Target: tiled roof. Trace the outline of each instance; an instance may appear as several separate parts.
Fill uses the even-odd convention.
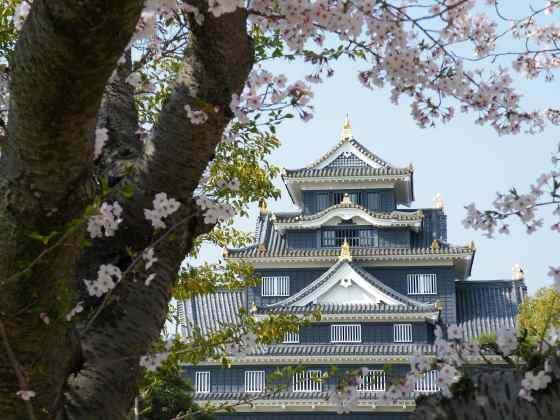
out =
[[[236,249],[228,249],[228,256],[231,258],[255,258],[286,257],[302,258],[311,257],[326,257],[329,259],[336,259],[340,253],[340,248],[289,249],[287,245],[286,236],[274,228],[274,224],[271,218],[271,213],[263,216],[258,216],[255,232],[256,243],[253,245]],[[414,248],[352,248],[351,251],[353,257],[357,259],[371,257],[413,257],[433,255],[462,257],[471,255],[475,252],[470,246],[455,246],[444,243],[440,243],[439,249],[434,249],[430,247]]]
[[[354,262],[348,262],[344,260],[339,260],[325,273],[298,292],[284,300],[280,301],[269,306],[271,308],[275,307],[290,306],[316,290],[328,281],[343,265],[348,264],[365,280],[378,289],[387,295],[393,298],[407,306],[414,306],[426,309],[433,309],[433,305],[425,304],[419,302],[397,292],[382,282],[377,279]]]
[[[431,312],[430,307],[414,305],[394,305],[372,304],[315,304],[303,306],[279,307],[274,306],[270,307],[263,307],[259,308],[259,313],[270,314],[283,313],[288,312],[294,314],[301,314],[319,310],[322,315],[333,314],[385,314],[420,313]]]
[[[190,335],[193,326],[200,328],[201,332],[204,334],[221,329],[224,325],[233,324],[238,324],[240,321],[240,309],[246,307],[246,291],[221,291],[213,294],[200,295],[182,302],[185,321],[184,327],[186,335]]]
[[[380,356],[402,356],[411,355],[420,350],[423,354],[435,354],[435,347],[429,344],[409,343],[366,344],[335,344],[329,343],[327,344],[278,344],[259,348],[254,350],[251,356],[347,356],[357,355]]]
[[[487,333],[494,333],[501,328],[513,328],[515,324],[515,318],[518,312],[518,307],[526,293],[526,287],[522,281],[514,280],[504,280],[482,281],[467,280],[456,282],[457,319],[458,325],[462,326],[465,332],[466,339],[471,339]]]
[[[422,218],[422,211],[417,211],[413,212],[407,211],[377,212],[369,210],[366,208],[357,204],[347,204],[341,203],[329,207],[319,212],[311,214],[291,213],[285,214],[279,213],[275,215],[277,223],[294,223],[302,221],[306,221],[315,220],[336,209],[358,209],[363,211],[375,218],[380,219],[394,220],[413,221],[420,221]]]
[[[263,397],[267,400],[328,400],[330,396],[329,391],[315,392],[302,392],[283,391],[267,394]],[[194,394],[194,398],[198,400],[217,401],[231,400],[238,401],[242,400],[242,398],[248,394],[240,392],[213,392],[211,393],[198,393]],[[360,400],[378,399],[380,393],[370,392],[360,392]]]
[[[305,168],[311,168],[315,167],[331,157],[342,147],[347,143],[348,143],[354,147],[371,160],[383,167],[392,168],[392,165],[378,156],[373,153],[356,140],[355,139],[343,138],[340,142],[335,145],[332,149],[323,155],[314,162]]]
[[[329,167],[321,169],[313,169],[303,168],[291,170],[285,170],[283,174],[283,178],[302,178],[337,177],[401,177],[410,175],[413,171],[408,168],[374,168],[367,166],[369,167]]]

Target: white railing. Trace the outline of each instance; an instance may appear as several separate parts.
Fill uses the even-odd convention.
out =
[[[262,287],[261,291],[263,296],[290,296],[290,276],[266,276],[261,278],[261,282]]]
[[[331,343],[358,343],[362,341],[361,332],[361,324],[351,324],[349,325],[331,325]]]
[[[295,332],[288,331],[284,333],[284,336],[283,343],[289,343],[293,344],[301,342],[300,341],[299,331]]]
[[[245,371],[245,392],[250,393],[254,393],[263,392],[265,389],[265,371]]]
[[[416,379],[415,392],[420,394],[431,393],[439,391],[438,380],[438,374],[437,370],[433,370],[426,372]]]
[[[210,372],[208,371],[198,371],[197,373],[196,371],[195,382],[195,392],[198,393],[209,393],[210,391]]]
[[[365,392],[370,391],[385,391],[385,372],[382,370],[369,370],[367,374],[361,376],[362,382],[357,386],[357,390]]]
[[[321,375],[321,370],[307,370],[307,371],[294,374],[293,381],[293,392],[319,392],[322,390]]]
[[[394,342],[412,342],[412,325],[410,324],[394,324]]]
[[[437,294],[437,274],[407,274],[407,290],[408,294],[418,295],[423,294]]]

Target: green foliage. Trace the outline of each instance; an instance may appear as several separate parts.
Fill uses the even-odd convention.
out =
[[[482,347],[492,346],[496,345],[496,343],[497,337],[495,333],[487,333],[480,335],[478,338],[479,345]]]
[[[2,73],[3,69],[2,67],[9,61],[13,52],[17,35],[13,22],[13,18],[16,6],[22,1],[20,0],[0,0],[0,73]]]
[[[526,330],[530,336],[539,341],[545,338],[547,331],[552,327],[560,327],[560,292],[551,287],[545,287],[538,290],[533,297],[529,297],[520,305],[517,320],[520,328]]]
[[[140,408],[140,418],[143,420],[170,420],[179,417],[186,419],[201,420],[212,420],[213,417],[199,408],[193,401],[192,396],[192,389],[190,383],[182,376],[180,368],[175,367],[171,367],[166,369],[161,369],[154,373],[150,373],[146,375],[144,383],[141,388],[139,404]]]

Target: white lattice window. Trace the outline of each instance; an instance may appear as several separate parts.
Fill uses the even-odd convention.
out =
[[[407,274],[407,288],[408,294],[416,295],[425,294],[437,294],[437,274]]]
[[[412,325],[410,324],[394,324],[394,342],[412,342]]]
[[[298,343],[300,342],[299,329],[295,332],[289,331],[285,332],[284,335],[283,343]]]
[[[210,372],[208,371],[198,371],[197,373],[196,371],[195,382],[195,392],[198,393],[209,393],[210,391]]]
[[[322,377],[321,370],[306,370],[308,371],[296,373],[293,378],[293,392],[319,392],[322,390],[322,386],[321,377]]]
[[[331,343],[358,343],[362,341],[361,334],[361,324],[341,324],[339,325],[331,325]]]
[[[265,389],[265,371],[245,371],[245,392],[250,393],[254,393],[263,392]]]
[[[433,370],[426,372],[416,379],[415,390],[418,393],[431,393],[439,391],[438,380],[438,374],[437,370]]]
[[[357,390],[365,392],[370,391],[385,391],[385,372],[382,370],[369,370],[366,375],[361,375],[362,383],[358,385]]]
[[[262,296],[290,296],[290,276],[266,276],[261,278],[262,284]]]

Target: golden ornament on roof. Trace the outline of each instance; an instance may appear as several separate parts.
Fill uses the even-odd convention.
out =
[[[266,248],[264,244],[262,244],[262,243],[258,245],[258,250],[261,254],[262,253],[266,252]]]
[[[348,114],[346,114],[346,115],[341,133],[340,141],[341,140],[348,140],[353,138],[352,129],[350,123]]]
[[[264,199],[260,199],[259,202],[259,211],[260,215],[264,216],[264,215],[268,214],[268,208],[267,201]]]
[[[341,204],[349,205],[353,204],[350,197],[348,193],[345,193],[342,200]]]
[[[347,240],[345,239],[343,245],[342,243],[339,259],[340,260],[352,261],[352,256],[350,252],[350,246]]]
[[[440,245],[438,240],[436,239],[435,239],[432,241],[431,248],[434,252],[435,251],[440,249]]]
[[[514,264],[512,268],[513,275],[513,279],[516,280],[523,280],[524,278],[524,272],[520,265],[518,264]]]

